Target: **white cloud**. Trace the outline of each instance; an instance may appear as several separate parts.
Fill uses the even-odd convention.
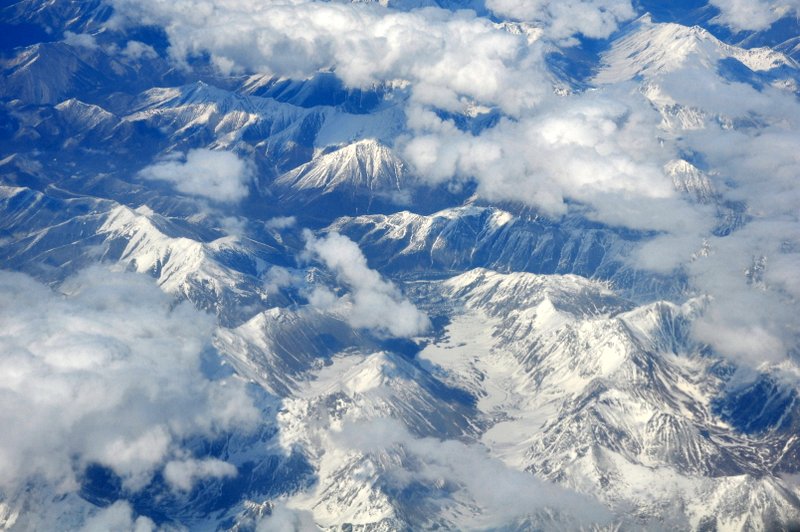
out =
[[[1,426],[11,427],[0,440],[0,490],[9,495],[29,482],[45,484],[60,492],[76,491],[84,468],[93,463],[108,467],[121,477],[126,488],[134,491],[148,484],[153,475],[168,461],[185,455],[180,442],[191,436],[214,436],[228,430],[247,430],[257,421],[258,413],[241,384],[234,380],[209,381],[200,370],[200,355],[209,347],[214,321],[185,303],[176,305],[147,278],[136,274],[112,273],[98,267],[83,272],[64,283],[59,294],[22,274],[0,272],[0,365]]]
[[[797,280],[800,276],[800,194],[797,187],[797,177],[800,173],[800,157],[796,148],[800,143],[800,106],[795,99],[768,87],[761,91],[739,85],[717,84],[719,92],[729,91],[741,97],[737,114],[762,123],[758,128],[731,129],[712,125],[703,130],[687,134],[684,140],[705,157],[707,163],[719,176],[719,187],[725,200],[745,203],[749,220],[745,226],[724,237],[709,238],[709,253],[691,264],[690,269],[696,285],[714,298],[711,310],[698,327],[698,335],[726,354],[751,363],[782,360],[797,345],[800,338],[800,302]]]
[[[253,177],[253,171],[250,164],[233,153],[206,149],[193,149],[184,154],[175,154],[169,158],[146,167],[140,171],[139,175],[146,179],[161,180],[173,183],[178,191],[210,199],[219,202],[236,202],[248,196],[248,186]]]
[[[219,221],[220,229],[226,234],[238,238],[245,236],[247,228],[247,219],[242,217],[232,216],[224,216]]]
[[[120,53],[124,56],[130,59],[139,59],[143,58],[148,59],[152,59],[159,56],[153,47],[139,41],[131,40],[126,43],[126,47],[122,49]]]
[[[729,119],[750,119],[761,116],[769,116],[779,120],[784,114],[789,118],[797,117],[797,104],[793,94],[767,86],[760,90],[755,89],[748,83],[724,80],[713,69],[689,64],[685,67],[665,74],[658,78],[658,84],[672,100],[690,108],[699,109],[710,115],[721,115]]]
[[[168,484],[174,489],[180,491],[190,491],[199,479],[212,478],[227,478],[236,476],[237,470],[235,466],[229,463],[216,459],[207,459],[203,460],[189,459],[187,460],[175,460],[168,462],[164,468],[164,477]]]
[[[800,157],[796,148],[800,143],[800,106],[793,95],[768,86],[756,89],[748,84],[726,80],[711,69],[699,69],[690,65],[675,71],[662,73],[657,78],[658,87],[672,99],[670,105],[702,111],[702,123],[683,130],[675,124],[663,132],[681,152],[694,154],[700,160],[720,202],[741,206],[744,225],[723,236],[715,236],[708,228],[690,223],[669,235],[648,242],[640,251],[638,265],[661,271],[681,265],[688,275],[693,289],[710,297],[708,307],[694,327],[695,337],[739,363],[753,367],[784,361],[800,342],[800,298],[800,217],[800,193],[796,185],[800,169]],[[668,212],[670,218],[681,219],[677,212]],[[694,209],[699,214],[703,207],[695,204]]]
[[[306,251],[311,257],[321,260],[336,276],[338,281],[350,289],[350,293],[341,299],[324,287],[316,287],[309,296],[310,303],[314,306],[326,310],[339,310],[352,327],[371,329],[379,333],[399,337],[410,337],[424,332],[431,326],[428,317],[405,298],[394,284],[381,278],[378,272],[369,268],[366,259],[357,244],[348,238],[337,233],[331,233],[323,238],[316,238],[307,230],[306,235]]]
[[[489,200],[516,201],[537,207],[545,214],[555,217],[565,214],[571,204],[592,219],[611,225],[674,232],[691,225],[697,229],[710,226],[710,221],[702,210],[692,206],[675,191],[672,181],[663,170],[664,164],[676,155],[674,150],[660,142],[658,136],[659,116],[635,92],[618,94],[598,91],[562,100],[515,121],[505,120],[478,135],[458,130],[452,123],[441,120],[432,113],[420,108],[410,110],[409,122],[416,132],[401,149],[418,174],[435,183],[457,177],[477,180],[479,194]],[[624,95],[629,102],[621,103]]]
[[[703,249],[707,242],[708,237],[699,230],[695,231],[687,228],[688,230],[674,234],[664,234],[649,239],[637,249],[631,258],[634,266],[647,270],[664,274],[672,274]]]
[[[116,23],[154,24],[164,27],[170,40],[172,57],[181,62],[191,55],[207,52],[216,66],[224,72],[259,72],[294,78],[307,78],[322,70],[333,70],[348,86],[369,87],[378,83],[410,83],[414,100],[449,110],[462,110],[466,104],[464,98],[498,106],[513,114],[538,102],[549,92],[550,85],[545,78],[540,45],[530,42],[525,34],[514,34],[469,11],[454,11],[432,8],[407,12],[384,8],[376,4],[299,1],[292,2],[236,0],[215,3],[200,1],[163,2],[154,0],[110,0],[117,14]]]
[[[664,273],[683,268],[688,274],[693,290],[711,296],[708,311],[695,328],[697,338],[712,345],[718,352],[752,366],[783,360],[800,339],[798,289],[800,254],[799,227],[800,197],[795,181],[800,173],[800,159],[794,146],[799,144],[800,107],[793,95],[768,86],[758,90],[747,84],[727,81],[711,69],[696,70],[690,64],[685,68],[660,74],[656,80],[662,92],[671,98],[671,104],[702,111],[703,126],[689,131],[667,123],[634,85],[618,84],[548,102],[520,115],[517,120],[504,120],[477,135],[462,131],[425,108],[413,107],[408,112],[411,135],[401,143],[401,151],[420,175],[437,184],[453,178],[477,181],[479,195],[490,200],[521,201],[555,218],[571,210],[608,225],[659,231],[657,237],[647,241],[633,258],[636,266]],[[749,223],[725,237],[714,236],[712,230],[718,222],[715,206],[705,205],[681,194],[664,171],[664,164],[687,153],[698,156],[721,201],[744,202]],[[746,273],[756,257],[766,257],[762,281],[753,283]]]
[[[292,216],[278,216],[280,217],[275,217],[268,220],[264,223],[266,229],[280,230],[289,228],[293,227],[296,223],[296,217]]]
[[[87,48],[90,49],[95,49],[99,47],[94,36],[90,34],[77,34],[67,30],[64,34],[64,42],[70,46]]]
[[[267,293],[273,294],[278,292],[282,288],[292,285],[295,281],[293,274],[286,268],[278,266],[273,266],[267,271],[264,279],[264,283]]]
[[[762,30],[767,28],[774,22],[785,15],[793,13],[797,14],[800,9],[800,2],[796,0],[710,0],[710,3],[720,9],[720,13],[713,21],[730,26],[733,30]]]
[[[606,38],[618,28],[619,23],[634,17],[636,13],[629,0],[486,0],[486,6],[497,15],[544,26],[547,35],[553,39],[564,40],[576,34],[581,34],[593,38]]]
[[[256,528],[256,532],[315,532],[322,529],[314,523],[313,516],[310,512],[290,508],[284,505],[278,505],[272,508],[272,513],[258,521]]]
[[[757,367],[763,363],[782,362],[795,349],[800,339],[800,324],[797,320],[800,310],[796,280],[800,277],[800,224],[797,220],[778,222],[784,216],[776,212],[767,217],[758,217],[728,236],[709,238],[706,253],[687,265],[694,286],[703,293],[711,296],[709,307],[695,325],[696,337],[738,362]],[[798,202],[796,212],[800,212],[800,202]]]
[[[457,440],[444,440],[414,437],[398,420],[380,419],[369,422],[345,424],[341,430],[332,434],[332,438],[337,446],[354,449],[368,455],[388,457],[395,453],[404,459],[381,459],[381,484],[395,493],[401,493],[415,484],[433,487],[447,487],[447,497],[429,497],[425,502],[440,509],[444,515],[453,514],[460,515],[461,522],[469,522],[473,529],[489,529],[509,527],[518,520],[544,512],[557,511],[568,520],[562,526],[576,529],[593,523],[602,524],[610,518],[610,512],[596,501],[563,488],[543,481],[529,473],[511,469],[499,460],[490,456],[487,450],[478,445],[470,445]],[[476,512],[470,517],[467,512]]]
[[[800,165],[796,159],[800,110],[794,96],[769,87],[757,90],[744,83],[725,81],[711,68],[665,72],[656,79],[665,97],[699,115],[696,131],[672,130],[634,84],[615,84],[571,96],[555,97],[543,58],[544,45],[521,25],[499,25],[472,12],[435,9],[394,10],[375,5],[340,2],[230,0],[216,3],[194,0],[176,2],[113,0],[119,22],[152,23],[166,28],[173,58],[179,61],[205,51],[222,71],[262,71],[290,77],[308,77],[321,70],[333,70],[347,85],[363,87],[386,82],[408,87],[407,134],[396,146],[422,179],[437,184],[453,180],[475,181],[480,196],[491,201],[520,201],[555,219],[571,211],[601,223],[660,233],[633,257],[638,266],[665,273],[679,267],[688,273],[694,290],[713,296],[705,324],[697,325],[698,336],[738,360],[775,360],[797,343],[792,317],[797,314],[797,217],[800,206],[795,183]],[[607,37],[621,22],[636,15],[628,0],[488,0],[485,5],[496,15],[542,26],[545,37],[566,42],[577,32],[592,37]],[[421,329],[417,311],[378,276],[377,290],[367,290],[331,252],[329,266],[352,291],[344,299],[319,286],[310,295],[312,304],[334,308],[351,305],[350,320],[359,326],[405,336]],[[676,191],[663,165],[695,153],[722,200],[747,203],[749,226],[723,238],[712,235],[716,212]],[[722,11],[719,20],[737,29],[765,27],[784,13],[797,12],[799,2],[713,0]],[[464,132],[432,111],[431,107],[460,112],[473,103],[501,109],[507,117],[479,133]],[[745,322],[739,314],[750,306],[752,333],[772,354],[765,355],[751,342],[727,342]],[[756,288],[744,274],[754,256],[768,256],[763,282]],[[185,163],[166,161],[153,166],[172,182],[186,180]],[[386,307],[409,321],[392,327]],[[267,285],[284,283],[277,270]],[[751,122],[757,127],[730,127]]]
[[[335,293],[327,288],[317,286],[312,289],[308,296],[309,303],[316,308],[325,311],[334,310],[340,302]]]
[[[87,520],[81,529],[81,532],[151,532],[156,529],[155,524],[149,519],[145,517],[139,517],[135,518],[131,507],[126,501],[118,501],[113,504],[101,510]]]

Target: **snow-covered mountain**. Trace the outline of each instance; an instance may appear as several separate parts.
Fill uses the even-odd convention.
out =
[[[800,117],[796,6],[760,1],[745,16],[728,2],[523,2],[463,0],[204,2],[23,0],[0,5],[0,393],[8,436],[0,439],[0,530],[507,530],[792,530],[800,527],[800,444],[797,187]]]
[[[698,26],[689,27],[673,23],[653,23],[648,15],[633,23],[602,57],[601,68],[594,80],[598,83],[611,83],[636,78],[648,79],[691,65],[713,70],[720,60],[734,59],[753,72],[765,72],[786,67],[796,70],[798,65],[793,59],[768,47],[752,48],[743,48],[726,44],[702,27]]]
[[[600,285],[575,277],[541,277],[528,274],[501,274],[479,269],[445,281],[441,286],[445,299],[459,301],[464,309],[447,327],[447,341],[427,347],[419,356],[436,364],[480,397],[478,407],[496,420],[481,439],[507,463],[578,488],[599,493],[609,503],[638,501],[626,511],[642,519],[652,518],[654,500],[646,486],[655,483],[665,490],[675,489],[674,500],[682,500],[682,513],[692,528],[711,521],[724,530],[745,523],[767,523],[777,514],[788,520],[770,526],[789,526],[796,521],[795,496],[788,492],[778,497],[769,496],[777,486],[756,469],[771,470],[784,450],[765,451],[771,447],[753,435],[733,436],[712,409],[729,377],[688,338],[692,317],[702,310],[701,300],[678,307],[665,301],[634,308]],[[710,488],[720,474],[730,478],[729,482]],[[673,480],[663,485],[654,480],[665,473]],[[751,453],[755,447],[764,451],[756,462]],[[475,353],[474,345],[482,346],[480,354]],[[730,507],[723,513],[717,504]]]
[[[410,186],[411,178],[404,162],[388,148],[369,138],[338,149],[330,153],[325,154],[278,177],[274,182],[276,187],[288,191],[282,195],[289,197],[312,193],[316,195],[341,194],[354,196],[367,195],[367,199],[383,196],[391,200],[392,193],[402,200],[401,194]]]

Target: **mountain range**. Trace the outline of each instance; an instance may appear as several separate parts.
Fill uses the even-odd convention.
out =
[[[736,2],[603,0],[515,2],[505,0],[251,1],[24,0],[0,3],[0,393],[5,437],[0,438],[0,530],[702,530],[794,530],[800,528],[800,218],[800,158],[800,34],[797,3],[758,1],[742,15]]]

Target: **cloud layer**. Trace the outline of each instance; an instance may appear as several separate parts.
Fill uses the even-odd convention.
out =
[[[551,38],[562,41],[578,34],[593,38],[606,38],[617,29],[620,23],[634,17],[636,13],[629,0],[486,0],[486,6],[499,16],[532,23],[545,27],[546,34]]]
[[[258,72],[298,79],[310,77],[320,71],[333,71],[350,87],[369,87],[380,83],[409,84],[415,100],[454,111],[464,109],[464,99],[497,105],[511,113],[537,103],[547,92],[539,45],[529,42],[528,35],[512,33],[469,11],[455,12],[433,8],[405,12],[385,8],[377,4],[356,4],[302,1],[287,2],[244,0],[213,2],[186,0],[170,3],[153,0],[110,0],[117,13],[117,22],[155,24],[164,27],[170,39],[170,54],[179,62],[202,53],[208,53],[213,63],[223,72]]]
[[[0,441],[0,491],[10,495],[27,483],[43,484],[63,493],[78,489],[85,466],[96,463],[113,470],[130,490],[141,489],[170,460],[182,460],[185,465],[168,466],[167,477],[177,488],[188,489],[196,478],[235,473],[228,465],[185,462],[187,453],[181,447],[181,441],[192,436],[213,436],[229,429],[246,430],[257,420],[258,412],[238,381],[212,381],[205,378],[199,366],[209,344],[214,321],[186,304],[176,305],[149,280],[138,275],[111,273],[97,266],[69,279],[57,293],[22,274],[0,272],[0,375],[0,394],[3,406],[0,416],[2,426],[11,427]]]
[[[680,238],[674,242],[656,242],[660,256],[683,256],[681,261],[697,293],[711,296],[710,307],[695,327],[696,337],[737,361],[751,366],[782,361],[796,353],[800,337],[800,292],[797,281],[800,276],[800,196],[797,189],[800,161],[795,148],[800,140],[800,105],[793,94],[768,85],[760,86],[726,79],[712,69],[696,67],[691,60],[683,67],[657,76],[650,83],[669,97],[663,112],[677,108],[696,117],[689,125],[676,121],[660,128],[679,152],[691,155],[701,167],[715,192],[717,229],[694,232],[703,241],[690,256],[679,252],[697,227],[691,224],[677,234]],[[702,205],[696,204],[694,210],[701,213]]]
[[[458,130],[452,122],[442,120],[433,113],[418,108],[411,113],[410,124],[416,128],[415,134],[402,148],[402,152],[419,173],[435,183],[457,177],[477,180],[480,195],[491,200],[522,202],[537,208],[549,216],[558,217],[575,208],[584,211],[589,218],[614,226],[669,231],[678,231],[690,225],[700,230],[711,223],[702,212],[691,206],[678,193],[662,168],[677,153],[659,142],[657,126],[662,118],[635,91],[619,94],[604,90],[559,101],[514,121],[505,120],[478,135]]]

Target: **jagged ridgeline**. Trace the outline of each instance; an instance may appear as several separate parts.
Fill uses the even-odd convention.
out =
[[[0,530],[359,530],[794,530],[800,528],[799,275],[800,28],[796,3],[685,0],[680,2],[448,0],[272,1],[24,0],[0,2],[0,425]]]

